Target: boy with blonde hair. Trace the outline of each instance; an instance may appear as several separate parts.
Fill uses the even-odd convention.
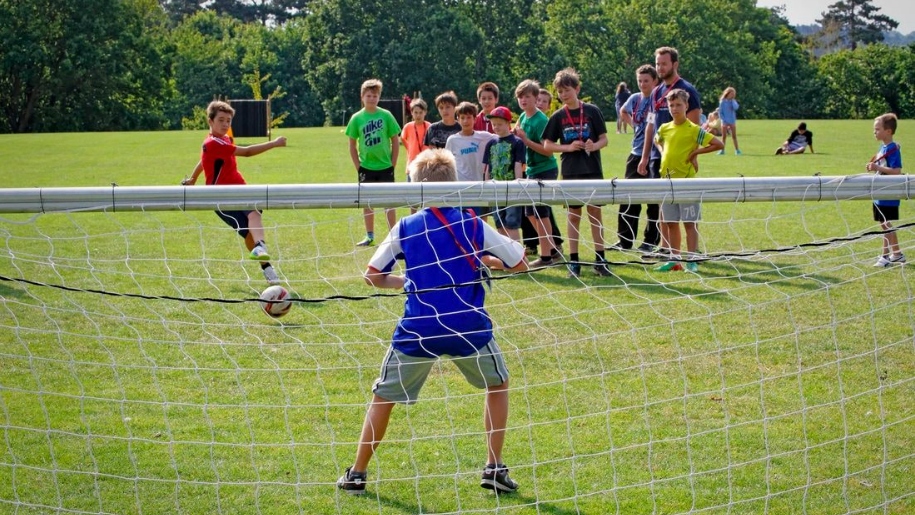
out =
[[[349,148],[352,161],[358,175],[359,184],[376,183],[395,183],[394,173],[399,152],[399,139],[400,127],[391,112],[378,106],[382,89],[382,81],[375,79],[369,79],[362,84],[360,92],[363,108],[352,116],[344,132],[349,138]],[[359,246],[371,246],[374,242],[374,208],[363,208],[366,237],[355,245]],[[389,228],[393,227],[395,220],[395,209],[385,209]]]
[[[673,121],[660,125],[654,140],[661,149],[661,157],[660,170],[662,178],[677,179],[694,178],[698,172],[698,155],[717,151],[723,149],[723,143],[718,138],[707,132],[686,117],[689,103],[689,93],[681,89],[671,89],[665,97]],[[687,250],[691,257],[698,252],[698,222],[701,218],[700,203],[678,203],[663,202],[661,206],[662,220],[670,249],[670,260],[657,267],[657,271],[683,270],[680,259],[681,234],[679,224],[683,223],[687,241]],[[688,271],[698,272],[698,264],[694,261],[690,261],[685,264]]]
[[[427,207],[401,219],[378,248],[368,264],[364,276],[366,283],[379,288],[404,289],[407,293],[404,313],[393,333],[391,346],[384,359],[380,376],[373,386],[373,397],[366,414],[354,462],[337,481],[338,488],[351,494],[365,493],[368,464],[385,435],[394,405],[416,403],[423,384],[437,361],[444,358],[453,362],[472,386],[486,390],[484,413],[487,460],[479,486],[500,493],[514,492],[518,487],[502,459],[509,406],[509,374],[501,351],[493,336],[491,319],[484,307],[486,288],[482,280],[486,267],[517,272],[528,270],[522,246],[499,234],[490,226],[464,210],[453,207]],[[455,181],[455,161],[450,151],[424,150],[409,166],[412,182]],[[392,269],[398,259],[403,260],[404,275],[392,275]]]
[[[894,141],[894,137],[897,127],[897,116],[892,113],[887,113],[875,118],[873,126],[875,139],[882,143],[878,153],[865,165],[868,171],[880,175],[898,175],[902,173],[902,162],[899,144]],[[900,200],[875,200],[873,207],[874,220],[879,223],[884,232],[882,252],[874,266],[881,267],[886,267],[896,264],[903,264],[907,261],[900,249],[896,233],[892,226],[891,222],[899,219]]]

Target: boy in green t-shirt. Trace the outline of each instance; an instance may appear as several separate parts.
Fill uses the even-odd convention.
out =
[[[359,183],[390,183],[395,182],[394,170],[396,165],[399,151],[399,141],[400,127],[391,112],[378,106],[382,88],[381,80],[369,79],[361,85],[361,97],[363,108],[352,116],[344,132],[349,138],[349,148],[352,161],[357,171]],[[356,246],[371,246],[374,241],[374,209],[364,207],[364,218],[366,237]],[[395,209],[385,209],[389,229],[393,227],[395,222]]]
[[[724,147],[722,141],[692,122],[686,116],[690,94],[682,89],[676,88],[667,93],[666,98],[673,121],[660,125],[654,140],[661,148],[661,160],[660,171],[662,178],[677,179],[694,178],[698,172],[697,155],[718,151]],[[670,260],[655,269],[661,271],[683,270],[680,259],[681,234],[679,224],[683,223],[687,241],[687,251],[692,256],[698,252],[698,222],[701,218],[700,203],[676,203],[663,202],[661,206],[662,220],[661,224],[663,240],[668,242],[670,249]],[[698,272],[698,264],[694,261],[688,261],[685,266],[688,271]]]
[[[521,82],[515,89],[515,95],[522,112],[514,129],[515,135],[521,139],[527,148],[525,173],[527,178],[539,180],[557,180],[559,171],[557,162],[552,152],[545,150],[541,136],[549,118],[536,106],[541,89],[538,82],[529,79]],[[549,204],[524,206],[524,213],[537,232],[540,249],[540,257],[529,264],[532,267],[550,266],[554,258],[559,258],[559,251],[555,244],[552,220],[552,208]]]

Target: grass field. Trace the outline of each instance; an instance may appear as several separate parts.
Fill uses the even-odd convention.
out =
[[[361,213],[354,209],[266,211],[264,216],[271,252],[287,287],[302,301],[281,322],[267,318],[249,301],[266,286],[255,263],[245,261],[243,244],[210,212],[12,214],[0,218],[0,284],[0,513],[262,513],[412,514],[416,513],[593,514],[762,514],[915,513],[915,321],[912,267],[873,268],[881,248],[868,201],[703,204],[702,247],[711,255],[743,251],[751,257],[703,262],[699,274],[654,272],[633,256],[610,252],[617,277],[568,279],[559,268],[494,281],[487,303],[512,376],[510,428],[504,455],[521,490],[498,498],[477,486],[485,459],[481,396],[448,364],[433,372],[416,406],[396,407],[386,439],[370,467],[367,496],[342,496],[332,484],[352,459],[370,390],[404,300],[396,296],[375,296],[359,277],[372,250],[352,247],[362,236]],[[176,185],[195,165],[203,132],[0,135],[0,185],[7,187]],[[856,175],[877,148],[869,121],[809,121],[818,154],[783,157],[771,154],[798,121],[740,121],[742,155],[701,156],[703,176]],[[249,184],[355,182],[341,128],[278,130],[290,146],[239,162]],[[630,136],[612,134],[603,156],[606,177],[622,176]],[[904,155],[915,146],[915,122],[901,121],[898,139]],[[607,242],[614,241],[616,205],[603,208]],[[103,295],[87,291],[214,300],[197,302]],[[898,232],[903,247],[915,259],[912,228]],[[900,224],[915,221],[910,203],[903,201]],[[796,246],[848,237],[824,246]],[[324,300],[335,294],[364,300]],[[83,290],[64,290],[19,279]]]

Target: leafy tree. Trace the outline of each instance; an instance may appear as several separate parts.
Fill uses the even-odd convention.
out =
[[[297,16],[301,15],[305,10],[309,2],[308,0],[211,0],[207,7],[222,15],[229,16],[245,23],[257,22],[265,26],[270,25],[280,25]]]
[[[169,107],[169,119],[177,120],[191,112],[194,106],[205,105],[216,97],[235,98],[248,98],[251,90],[242,83],[242,47],[240,43],[244,33],[244,25],[230,17],[221,17],[212,11],[201,11],[184,20],[172,33],[172,42],[174,46],[173,73],[178,94]]]
[[[465,20],[479,36],[468,49],[462,40],[461,48],[437,54],[460,59],[469,58],[466,78],[474,85],[468,92],[456,87],[456,91],[465,99],[476,100],[476,86],[483,81],[492,81],[500,86],[500,104],[515,105],[514,86],[524,78],[551,79],[556,70],[548,64],[556,53],[555,47],[545,35],[542,19],[546,13],[543,1],[531,0],[503,0],[495,3],[490,0],[451,0],[444,4],[455,20]],[[458,78],[457,74],[452,73],[450,78]]]
[[[547,32],[552,40],[557,42],[559,53],[567,58],[554,72],[565,66],[573,66],[582,77],[582,95],[587,96],[607,113],[612,112],[616,84],[623,78],[628,81],[636,69],[627,70],[622,63],[627,50],[622,43],[624,26],[617,23],[612,17],[621,12],[608,8],[607,2],[591,2],[587,0],[567,0],[554,2],[547,8],[548,19]]]
[[[112,130],[162,127],[162,106],[169,96],[168,77],[163,56],[163,41],[161,30],[166,18],[154,0],[0,0],[0,39],[5,42],[0,48],[0,111],[2,115],[0,131],[7,132],[78,130]]]
[[[609,111],[618,81],[634,82],[636,67],[654,61],[654,50],[661,46],[675,46],[681,53],[680,72],[700,90],[705,111],[715,109],[721,91],[728,86],[737,87],[745,116],[767,116],[780,110],[794,112],[809,103],[796,97],[809,90],[808,84],[795,81],[791,86],[782,87],[784,73],[808,73],[815,77],[814,69],[795,39],[795,35],[785,20],[769,9],[757,8],[753,0],[671,0],[664,2],[653,0],[604,0],[596,3],[582,0],[555,0],[547,9],[546,27],[548,36],[559,48],[559,55],[567,56],[565,64],[577,67],[586,83],[585,89],[602,108]],[[791,93],[791,104],[784,103],[786,93]]]
[[[175,26],[188,16],[192,15],[202,9],[201,4],[204,3],[200,0],[159,0],[160,5]]]
[[[476,53],[484,36],[473,23],[463,15],[439,6],[431,6],[422,12],[413,12],[408,24],[412,27],[400,42],[387,48],[385,57],[392,64],[388,74],[393,80],[391,86],[412,96],[414,92],[421,93],[429,105],[430,110],[434,111],[433,98],[446,90],[454,90],[460,99],[475,100],[475,91],[479,81],[472,74],[455,71],[474,70]]]
[[[915,116],[915,93],[909,88],[900,86],[915,82],[915,48],[890,47],[885,45],[868,45],[852,50],[845,50],[824,56],[818,62],[819,69],[825,88],[822,94],[824,101],[823,116],[833,118],[870,118],[889,111],[906,118]]]
[[[289,126],[321,126],[324,122],[324,115],[318,96],[306,79],[306,75],[302,65],[302,57],[305,52],[305,33],[304,20],[294,19],[288,23],[269,32],[269,45],[277,56],[277,61],[271,72],[272,80],[278,86],[282,86],[286,95],[271,102],[272,109],[289,113],[284,123]]]
[[[878,43],[884,40],[883,32],[895,30],[899,23],[888,16],[879,13],[880,8],[872,5],[872,0],[840,0],[829,6],[827,11],[822,13],[822,19],[817,20],[824,29],[816,36],[826,48],[837,45],[841,48],[849,48],[853,50],[860,44]]]
[[[390,73],[391,66],[388,48],[399,45],[409,31],[403,20],[412,19],[405,14],[415,9],[416,5],[402,0],[391,1],[377,0],[334,0],[321,2],[305,20],[306,48],[302,62],[308,82],[320,96],[327,123],[342,124],[346,116],[362,108],[359,93],[361,83],[368,78],[380,78],[385,84],[383,95],[390,95],[400,89],[396,80],[392,80]]]

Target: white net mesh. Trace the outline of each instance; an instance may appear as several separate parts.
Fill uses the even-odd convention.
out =
[[[269,210],[263,215],[274,266],[297,302],[289,315],[278,321],[261,314],[254,300],[267,285],[256,262],[247,261],[244,242],[210,212],[73,213],[5,216],[0,224],[0,331],[0,511],[10,513],[902,513],[915,511],[911,472],[915,464],[915,322],[912,272],[905,266],[873,267],[882,245],[866,201],[774,202],[705,204],[700,231],[706,257],[697,273],[657,273],[635,253],[608,252],[615,278],[600,278],[586,267],[581,279],[568,279],[563,266],[495,280],[486,301],[511,374],[511,411],[504,459],[521,487],[515,495],[495,497],[477,484],[485,460],[482,397],[448,362],[436,367],[415,406],[395,408],[386,438],[369,467],[369,495],[357,499],[340,493],[333,482],[352,461],[371,387],[403,305],[402,295],[367,288],[360,276],[373,250],[353,247],[364,234],[358,210]],[[912,217],[904,207],[898,234],[903,251],[912,253]],[[616,206],[604,208],[607,242],[614,241]],[[593,260],[593,248],[584,240],[580,258]],[[386,234],[383,217],[377,217],[379,238]]]

